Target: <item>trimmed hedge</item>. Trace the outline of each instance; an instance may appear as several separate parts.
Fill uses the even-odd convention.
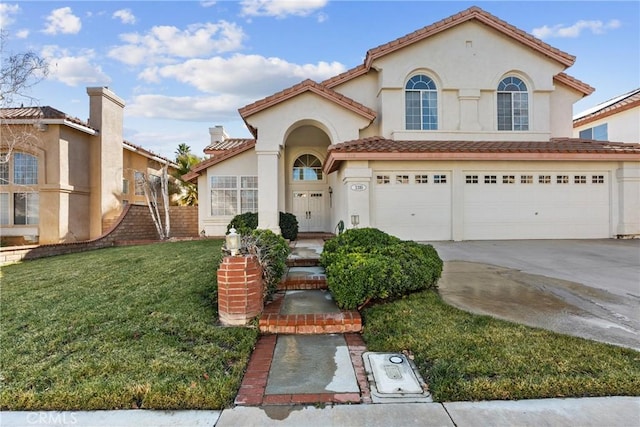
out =
[[[376,229],[367,228],[363,229],[351,229],[325,243],[320,263],[325,266],[328,286],[338,306],[344,309],[359,309],[371,301],[393,299],[421,290],[436,287],[442,271],[443,264],[436,250],[430,245],[422,245],[412,241],[403,241]]]
[[[258,213],[252,212],[236,215],[227,226],[227,233],[231,228],[235,228],[238,233],[242,235],[247,235],[251,234],[251,231],[257,229],[258,223]],[[296,216],[290,213],[280,212],[279,215],[279,225],[282,235],[284,238],[292,241],[296,239],[298,234],[298,222]]]

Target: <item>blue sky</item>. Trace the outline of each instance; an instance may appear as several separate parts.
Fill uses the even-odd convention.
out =
[[[494,1],[488,2],[430,1],[252,0],[236,1],[213,1],[5,1],[0,4],[0,25],[8,34],[6,52],[34,51],[50,61],[51,71],[47,79],[36,86],[31,93],[40,105],[49,105],[86,121],[88,113],[87,86],[107,86],[125,100],[125,139],[172,159],[178,144],[187,143],[199,156],[209,141],[208,127],[221,124],[234,137],[250,137],[237,112],[238,108],[308,78],[320,81],[361,64],[368,50],[475,5],[558,48],[577,57],[576,63],[565,72],[597,88],[595,93],[574,105],[574,114],[640,86],[640,1],[552,1]]]

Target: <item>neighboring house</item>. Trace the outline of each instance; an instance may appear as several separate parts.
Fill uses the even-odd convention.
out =
[[[368,51],[363,64],[320,83],[307,80],[239,109],[239,113],[256,139],[229,140],[219,128],[207,150],[213,156],[194,167],[187,178],[199,184],[199,227],[212,236],[223,235],[233,214],[258,210],[260,228],[279,232],[278,211],[295,213],[302,231],[332,232],[341,219],[349,227],[376,227],[404,239],[429,240],[600,238],[640,235],[640,145],[572,139],[572,105],[595,89],[563,72],[575,62],[575,57],[541,41],[475,6],[462,12]]]
[[[146,204],[146,200],[134,183],[136,174],[158,174],[163,165],[177,166],[170,161],[123,140],[123,101],[106,87],[87,88],[90,104],[89,121],[85,122],[50,107],[0,108],[0,232],[3,246],[17,244],[75,242],[98,237],[116,220],[126,203]]]
[[[573,136],[584,139],[603,140],[634,143],[640,143],[640,88],[632,91],[602,103],[594,107],[577,114],[573,119]]]

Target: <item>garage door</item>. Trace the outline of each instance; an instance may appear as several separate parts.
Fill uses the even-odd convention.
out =
[[[607,173],[561,172],[479,172],[465,171],[464,176],[464,224],[463,235],[465,240],[508,239],[606,238],[610,237],[609,178]]]
[[[451,173],[444,171],[408,172],[404,171],[388,172],[375,171],[373,179],[374,185],[373,197],[372,222],[373,226],[402,239],[411,240],[451,240]]]

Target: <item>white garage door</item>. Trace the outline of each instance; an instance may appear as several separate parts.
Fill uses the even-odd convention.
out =
[[[467,171],[463,173],[465,181],[464,186],[464,225],[463,240],[503,239],[547,239],[570,238],[610,238],[610,208],[608,174],[600,172],[589,173],[563,172],[475,172]]]
[[[404,171],[392,172],[384,172],[376,171],[373,175],[374,188],[373,197],[372,222],[373,226],[402,239],[411,240],[451,240],[451,172],[408,172]]]

